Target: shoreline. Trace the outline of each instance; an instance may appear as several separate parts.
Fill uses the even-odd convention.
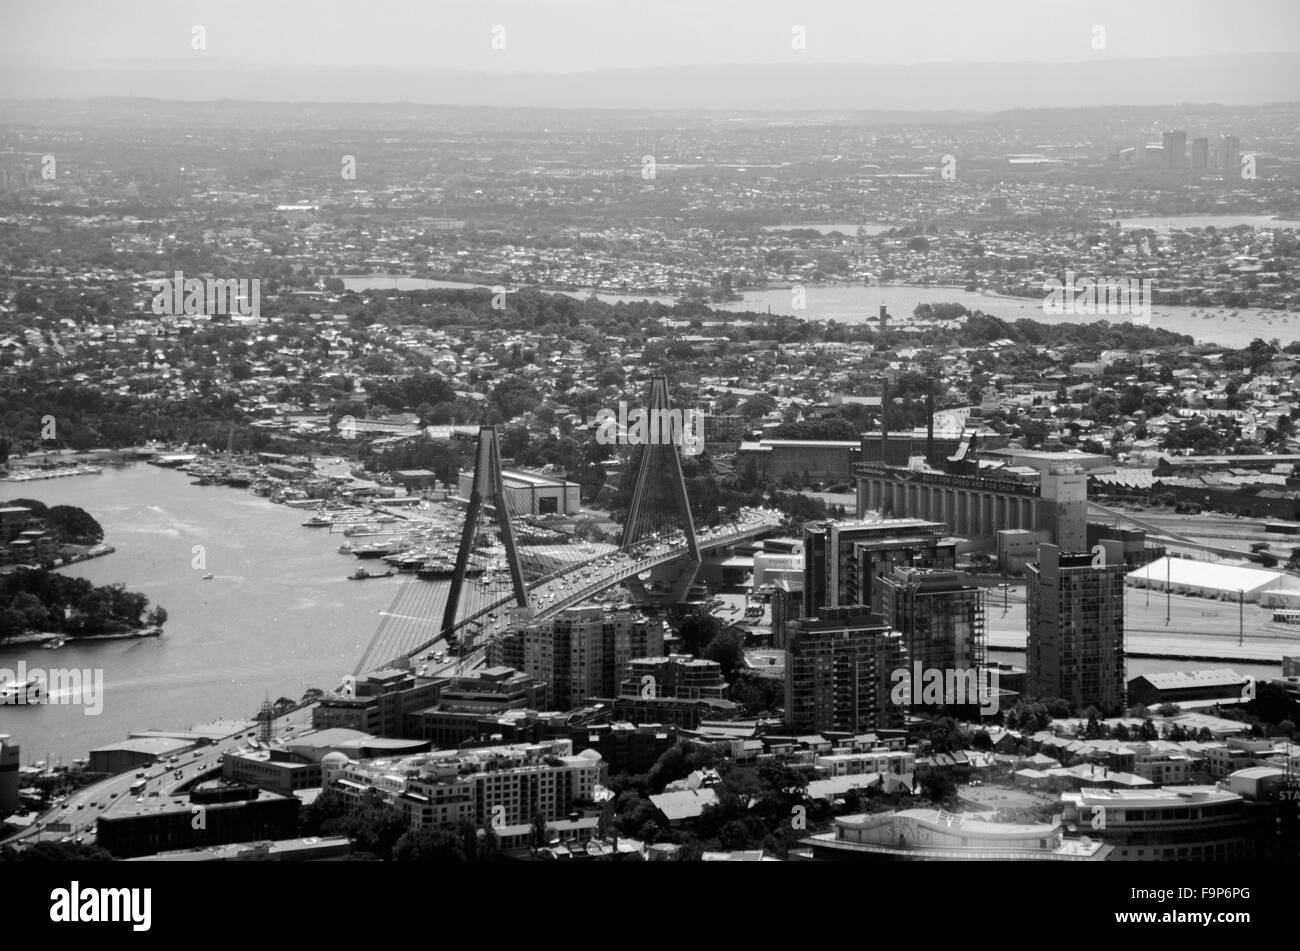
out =
[[[877,284],[864,283],[854,280],[803,282],[780,281],[757,288],[745,288],[740,299],[720,302],[700,301],[706,306],[716,309],[753,302],[752,295],[791,290],[795,285],[807,289],[832,289],[861,287],[865,291],[896,289],[909,292],[918,290],[949,291],[976,295],[987,300],[1024,304],[1041,301],[1041,295],[1018,296],[982,288],[967,290],[964,284],[883,283]],[[541,293],[566,295],[581,299],[583,295],[600,297],[627,298],[675,305],[685,291],[671,291],[636,289],[571,288],[538,284],[524,284],[513,287],[506,286],[508,294],[531,288]],[[373,279],[431,281],[455,285],[449,288],[424,288],[428,290],[445,289],[487,289],[489,285],[467,281],[463,278],[427,277],[410,274],[371,274],[367,275],[334,275],[346,280],[369,280]],[[1184,307],[1194,311],[1230,311],[1226,305],[1169,303],[1150,305],[1152,314],[1163,316],[1170,314],[1165,308]],[[1234,311],[1255,311],[1281,314],[1300,313],[1300,308],[1288,308],[1277,303],[1266,303],[1230,308]],[[1096,314],[1094,322],[1107,321],[1112,317],[1131,316]],[[363,290],[385,290],[381,287],[370,287]],[[761,309],[740,312],[762,313]],[[756,309],[763,306],[754,302]]]
[[[134,640],[144,638],[160,637],[163,633],[163,627],[145,627],[136,631],[90,636],[74,636],[66,634],[46,632],[19,635],[0,642],[0,650],[10,647],[27,647],[35,645],[39,646],[53,641],[64,640],[64,646],[75,644],[80,645],[102,641]]]

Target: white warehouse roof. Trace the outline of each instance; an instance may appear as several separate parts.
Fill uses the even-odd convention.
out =
[[[1291,589],[1300,587],[1300,579],[1281,572],[1259,568],[1228,565],[1166,556],[1129,573],[1126,578],[1133,581],[1146,581],[1154,587],[1163,587],[1167,579],[1172,586],[1220,591],[1234,593],[1241,591],[1249,593],[1270,588]]]

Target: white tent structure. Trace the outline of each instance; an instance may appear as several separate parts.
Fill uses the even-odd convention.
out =
[[[1247,602],[1257,603],[1268,599],[1264,597],[1265,592],[1300,591],[1300,577],[1264,568],[1230,565],[1166,556],[1127,574],[1126,583],[1131,586],[1151,589],[1163,592],[1167,586],[1176,594],[1235,600],[1240,596]]]

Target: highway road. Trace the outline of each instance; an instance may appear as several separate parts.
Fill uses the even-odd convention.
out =
[[[94,845],[96,824],[100,817],[124,816],[155,808],[160,811],[180,801],[188,802],[188,789],[198,782],[220,775],[222,758],[226,752],[248,744],[258,736],[260,724],[250,720],[234,732],[210,744],[177,754],[146,767],[118,774],[71,793],[64,801],[41,815],[33,826],[6,841],[10,844],[70,840]],[[275,720],[275,737],[281,739],[292,736],[310,727],[312,707],[308,706]],[[133,795],[130,788],[141,779],[147,784],[140,795]]]
[[[675,535],[640,547],[635,555],[620,551],[615,551],[556,574],[530,587],[528,594],[534,618],[547,618],[565,608],[582,602],[630,577],[681,557],[685,548],[685,536]],[[698,545],[704,549],[733,543],[782,525],[786,517],[774,510],[744,509],[737,521],[697,532]],[[469,632],[463,643],[482,658],[484,645],[509,630],[511,620],[512,598],[507,596],[469,616],[460,629]],[[417,665],[431,665],[438,652],[447,650],[446,640],[440,637],[415,649],[413,656]],[[462,672],[476,667],[467,654],[457,666]]]

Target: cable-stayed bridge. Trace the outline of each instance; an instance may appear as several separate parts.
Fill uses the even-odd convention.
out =
[[[652,380],[645,425],[634,446],[620,433],[617,456],[607,468],[608,481],[569,533],[546,529],[546,520],[526,517],[530,502],[504,483],[495,428],[480,428],[472,486],[459,535],[460,541],[449,585],[413,579],[402,585],[356,668],[356,676],[382,667],[412,667],[438,650],[456,650],[459,670],[477,665],[491,640],[518,624],[546,618],[623,583],[639,603],[675,603],[686,598],[705,552],[767,534],[784,523],[786,517],[771,509],[745,509],[697,533],[692,516],[682,464],[683,414],[670,406],[665,378]]]

